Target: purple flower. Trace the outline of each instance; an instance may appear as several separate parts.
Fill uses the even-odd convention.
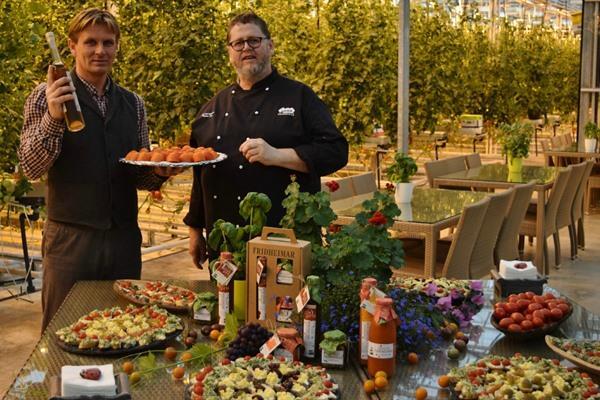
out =
[[[479,294],[472,297],[471,301],[475,304],[479,306],[481,306],[483,305],[485,300],[483,295]]]
[[[443,297],[442,297],[438,300],[437,305],[443,310],[447,310],[451,308],[452,306],[452,300],[450,296],[451,295]]]
[[[452,289],[450,295],[451,295],[451,299],[456,299],[460,297],[460,293],[455,289]]]
[[[483,290],[483,282],[479,280],[475,280],[470,282],[470,286],[472,290],[481,291]]]
[[[437,285],[433,282],[432,282],[427,285],[425,292],[428,296],[432,296],[436,295],[438,289]]]

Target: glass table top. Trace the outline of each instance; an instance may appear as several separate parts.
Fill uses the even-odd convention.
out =
[[[451,190],[432,188],[422,188],[418,187],[414,189],[412,202],[409,204],[398,204],[402,214],[395,219],[401,221],[432,224],[461,214],[464,207],[486,198],[486,192],[475,192],[460,190]],[[372,194],[357,196],[343,203],[339,202],[332,205],[337,215],[341,217],[355,217],[362,209],[361,203],[367,199],[372,198]]]
[[[533,180],[538,184],[548,184],[553,182],[557,173],[557,167],[532,166],[524,165],[521,172],[516,174],[509,173],[507,164],[487,164],[481,166],[462,171],[440,176],[439,179],[467,180],[468,181],[481,181],[513,183],[527,183]]]

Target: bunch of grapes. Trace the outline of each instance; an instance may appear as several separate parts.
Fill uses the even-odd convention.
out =
[[[226,357],[231,360],[234,360],[241,357],[250,356],[254,356],[259,353],[260,347],[273,335],[267,329],[256,323],[250,323],[239,328],[238,333],[235,339],[229,343],[229,346],[226,353]]]

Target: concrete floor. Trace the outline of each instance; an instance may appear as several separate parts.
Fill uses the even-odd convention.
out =
[[[3,396],[21,367],[26,361],[38,340],[41,321],[41,307],[39,292],[24,297],[32,303],[22,300],[9,300],[0,302],[0,335],[2,342],[0,350],[0,396]],[[561,231],[561,238],[563,261],[560,269],[551,269],[549,284],[596,314],[600,314],[600,292],[596,289],[600,280],[600,214],[587,216],[585,225],[586,237],[586,251],[580,251],[579,259],[572,261],[567,258],[570,251],[567,229]],[[143,279],[188,279],[193,280],[208,279],[208,272],[195,269],[186,251],[151,260],[144,261],[142,275]],[[533,249],[527,245],[525,249],[529,258]],[[549,239],[550,253],[553,258],[553,242]]]

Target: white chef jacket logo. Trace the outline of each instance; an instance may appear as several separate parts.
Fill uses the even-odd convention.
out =
[[[213,117],[215,113],[216,112],[204,112],[206,113],[202,113],[201,118],[213,118]]]
[[[294,116],[295,112],[295,109],[292,107],[283,107],[278,110],[278,116]]]

